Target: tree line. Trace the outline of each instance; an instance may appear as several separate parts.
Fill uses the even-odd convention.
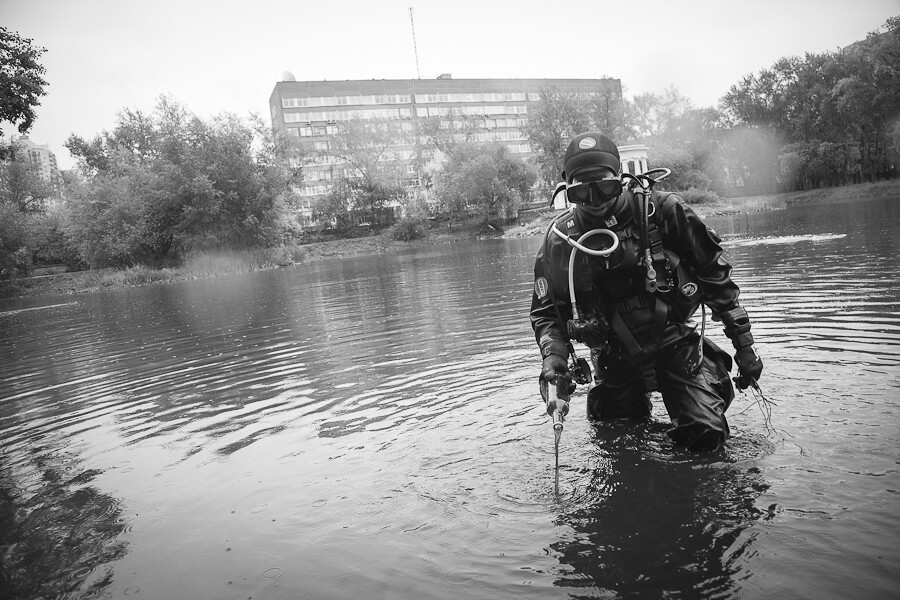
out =
[[[650,146],[649,165],[672,168],[671,187],[705,193],[734,194],[741,188],[752,193],[784,192],[896,177],[900,158],[900,17],[894,17],[864,39],[838,51],[783,58],[734,84],[715,108],[696,108],[673,87],[660,94],[641,94],[617,107],[615,100],[562,94],[550,90],[545,96],[548,101],[529,117],[527,135],[539,152],[538,163],[547,186],[556,181],[561,170],[560,159],[570,136],[589,129],[601,129],[619,143],[640,142]]]
[[[466,219],[489,225],[515,217],[522,204],[545,195],[559,179],[564,148],[573,134],[599,128],[619,143],[645,143],[650,149],[649,164],[673,169],[670,185],[691,201],[742,190],[761,192],[797,190],[896,176],[900,155],[900,18],[896,17],[861,41],[839,51],[785,58],[734,84],[716,108],[696,108],[674,88],[626,100],[617,94],[583,95],[543,89],[522,132],[533,150],[528,162],[499,143],[475,143],[478,122],[464,114],[418,121],[412,160],[398,161],[390,151],[409,137],[398,122],[345,122],[327,149],[313,149],[294,138],[279,135],[259,119],[225,114],[202,120],[172,98],[162,97],[151,113],[126,109],[119,113],[115,127],[88,140],[72,134],[65,144],[78,166],[52,185],[40,179],[14,143],[0,141],[0,279],[24,274],[34,264],[60,263],[91,267],[177,264],[194,252],[293,245],[311,233],[349,235],[363,227],[379,229],[398,219],[394,206],[403,207],[396,235],[405,239],[422,235],[426,219],[446,221],[448,227]],[[11,92],[0,99],[0,120],[16,124],[20,133],[28,133],[46,84],[39,59],[44,49],[0,27],[0,82]],[[305,170],[337,161],[344,167],[331,173],[330,189],[310,203],[299,193]],[[301,220],[302,208],[308,211],[315,226]]]

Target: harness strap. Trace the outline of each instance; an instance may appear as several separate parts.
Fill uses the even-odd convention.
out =
[[[656,296],[644,291],[634,296],[621,301],[617,308],[626,313],[632,312],[636,310],[650,306]]]
[[[649,206],[654,206],[653,212],[650,213],[647,218],[648,228],[647,235],[650,247],[651,259],[657,274],[657,284],[656,289],[660,292],[669,292],[675,285],[675,283],[667,253],[665,252],[656,218],[656,211],[655,206],[651,201]],[[660,205],[670,194],[669,193],[662,196],[659,200]]]
[[[643,349],[636,340],[622,317],[622,312],[628,312],[650,305],[647,296],[653,303],[653,319],[651,327],[651,332],[654,343],[659,344],[663,339],[668,318],[668,306],[663,300],[655,296],[640,294],[634,298],[623,301],[614,308],[610,321],[610,325],[613,331],[622,343],[629,355],[633,357],[643,353]]]
[[[661,342],[664,336],[666,326],[668,319],[668,306],[662,299],[657,296],[655,299],[654,313],[653,330],[652,330],[657,344]]]
[[[610,326],[625,349],[629,356],[633,357],[638,355],[642,352],[642,348],[634,337],[622,318],[620,311],[617,307],[613,312],[610,321]]]
[[[642,356],[643,350],[630,331],[621,316],[620,312],[617,308],[613,313],[610,323],[611,328],[630,357],[636,358],[635,363],[641,372],[641,377],[644,391],[649,393],[658,389],[658,384],[655,369],[652,363],[645,360],[641,360]]]
[[[647,393],[659,389],[654,365],[647,361],[645,352],[630,330],[622,317],[622,313],[630,303],[628,299],[615,307],[609,322],[612,330],[629,356],[640,370],[644,388]],[[656,345],[662,341],[668,319],[668,306],[658,295],[641,294],[632,300],[640,302],[642,298],[650,297],[654,304],[653,310],[654,312],[651,332]]]

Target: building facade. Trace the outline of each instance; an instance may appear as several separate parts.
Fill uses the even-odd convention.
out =
[[[14,142],[18,149],[32,166],[42,180],[53,185],[59,182],[60,176],[56,158],[53,152],[49,150],[49,145],[38,145],[26,137],[21,137]]]
[[[551,89],[563,93],[597,94],[613,98],[621,105],[622,93],[619,79],[454,79],[446,74],[434,79],[318,81],[297,81],[287,72],[283,80],[277,83],[270,97],[270,107],[273,129],[305,141],[317,154],[304,168],[305,185],[297,191],[304,200],[304,221],[308,221],[312,199],[328,192],[331,181],[342,175],[351,176],[352,169],[339,158],[330,154],[343,123],[356,120],[394,123],[395,142],[384,154],[384,159],[393,161],[411,192],[422,192],[423,174],[428,167],[424,162],[422,148],[429,127],[437,126],[452,133],[457,130],[469,141],[502,143],[513,153],[526,157],[533,153],[524,132],[530,111],[540,99],[542,90]]]

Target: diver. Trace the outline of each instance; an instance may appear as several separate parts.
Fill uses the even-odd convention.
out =
[[[734,379],[740,390],[756,384],[764,365],[754,349],[750,318],[738,301],[739,288],[731,279],[731,266],[724,260],[719,238],[677,194],[653,190],[652,172],[637,176],[621,173],[619,151],[612,139],[600,132],[586,132],[571,139],[564,157],[563,188],[572,207],[554,219],[536,256],[530,318],[543,361],[541,382],[559,383],[559,377],[591,384],[587,396],[587,413],[590,420],[645,419],[651,415],[651,392],[659,391],[671,421],[668,437],[691,450],[713,451],[720,448],[730,433],[725,413],[734,395],[730,373],[732,366],[731,356],[699,332],[693,319],[701,303],[711,310],[713,320],[721,322],[734,347],[739,376]],[[575,357],[572,340],[590,347],[593,378],[586,360]]]

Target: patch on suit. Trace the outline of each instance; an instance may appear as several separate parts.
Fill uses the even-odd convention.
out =
[[[697,284],[692,282],[684,284],[681,288],[682,293],[686,297],[691,297],[697,292],[698,288]]]
[[[574,219],[571,219],[567,221],[566,225],[568,229],[572,229],[575,228],[576,225]]]
[[[542,277],[538,277],[535,282],[534,291],[538,299],[542,299],[547,296],[549,290],[548,281]]]

